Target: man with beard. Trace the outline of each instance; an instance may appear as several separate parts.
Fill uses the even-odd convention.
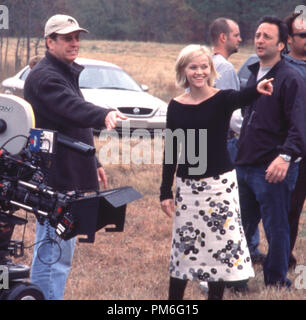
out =
[[[286,47],[288,32],[286,24],[276,17],[264,17],[259,23],[255,35],[254,44],[259,61],[249,67],[251,75],[246,86],[252,85],[265,78],[274,78],[273,85],[273,94],[268,97],[260,97],[245,109],[243,123],[239,140],[237,156],[235,161],[239,186],[239,191],[242,221],[247,241],[253,236],[260,220],[262,220],[268,244],[268,253],[264,263],[264,281],[267,286],[290,287],[292,283],[287,277],[290,249],[290,236],[288,218],[291,192],[294,188],[299,168],[295,162],[302,154],[303,137],[298,130],[301,126],[300,119],[304,118],[306,95],[304,82],[297,71],[293,70],[281,56]]]

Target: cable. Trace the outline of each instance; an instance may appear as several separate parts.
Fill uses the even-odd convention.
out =
[[[42,240],[39,243],[43,242],[42,243],[37,249],[37,256],[40,262],[46,265],[48,265],[50,266],[56,263],[61,259],[62,255],[62,250],[60,245],[59,242],[54,239],[51,238],[50,231],[51,233],[50,226],[51,228],[49,220],[45,220],[44,223],[45,223],[46,231],[46,239]],[[59,252],[58,258],[53,261],[50,262],[50,263],[43,261],[39,253],[39,252],[44,245],[48,245],[47,244],[55,245],[56,244],[58,246]],[[50,173],[48,169],[47,168],[45,179],[46,184],[48,182],[48,178]],[[49,151],[50,151],[51,145],[51,143],[49,139],[45,139],[43,140],[48,142]],[[45,160],[49,161],[47,160],[51,157],[50,153],[47,153],[47,156]]]
[[[19,137],[22,137],[26,139],[27,141],[28,139],[28,137],[24,135],[18,135],[14,136],[9,139],[5,142],[3,144],[0,148],[0,149],[4,149],[5,146],[10,142],[15,139]]]
[[[48,220],[45,221],[46,225],[46,239],[36,242],[29,246],[23,248],[25,249],[29,249],[35,246],[36,245],[40,244],[38,248],[37,249],[37,256],[39,260],[42,264],[48,265],[50,266],[56,263],[61,259],[62,255],[62,248],[60,247],[60,243],[54,239],[51,238],[50,232],[50,224]],[[44,261],[41,257],[40,253],[40,249],[41,251],[43,247],[44,246],[49,244],[53,245],[57,245],[59,252],[58,256],[54,261],[48,262]],[[22,242],[24,242],[24,237],[25,233],[26,225],[25,225],[23,233],[23,237]],[[26,213],[26,218],[27,216],[27,211]]]
[[[51,239],[46,239],[39,242],[38,243],[42,242],[42,244],[38,247],[37,252],[37,256],[40,262],[43,264],[50,266],[57,263],[61,258],[62,256],[62,250],[60,246],[59,242],[54,239],[53,239],[49,238]],[[59,251],[58,256],[54,261],[48,262],[44,261],[41,257],[39,252],[42,250],[43,246],[48,245],[48,244],[55,245],[57,245]]]

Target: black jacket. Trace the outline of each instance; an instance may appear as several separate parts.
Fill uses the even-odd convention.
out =
[[[262,95],[250,105],[244,109],[244,117],[240,137],[238,143],[238,151],[235,163],[238,165],[258,165],[263,164],[268,165],[280,154],[286,154],[291,156],[293,161],[301,155],[302,138],[297,129],[302,124],[299,124],[300,119],[299,115],[302,111],[305,114],[306,102],[305,83],[296,70],[292,69],[284,60],[281,60],[263,77],[267,79],[274,77],[272,96]],[[251,74],[247,86],[255,85],[260,63],[255,63],[249,67]]]
[[[36,128],[41,128],[55,130],[65,135],[82,142],[90,145],[94,145],[92,130],[93,127],[103,127],[107,113],[111,111],[94,105],[85,101],[79,88],[78,79],[83,67],[75,63],[69,65],[58,59],[47,51],[45,56],[32,70],[26,80],[24,88],[24,97],[32,106],[35,114],[36,124]],[[85,156],[58,144],[57,153],[52,161],[52,165],[48,173],[48,184],[58,190],[97,190],[99,186],[97,178],[97,160],[94,156],[90,157]]]

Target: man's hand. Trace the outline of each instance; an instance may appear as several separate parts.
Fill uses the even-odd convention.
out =
[[[123,114],[118,111],[112,111],[108,113],[105,119],[105,126],[107,130],[110,130],[115,128],[117,124],[117,118],[124,120],[128,119],[129,118],[123,115]]]
[[[103,167],[99,167],[97,170],[98,182],[100,183],[98,184],[103,183],[104,187],[104,189],[107,189],[108,186],[107,177]]]
[[[266,180],[270,183],[275,183],[283,181],[285,179],[290,163],[290,162],[285,161],[282,157],[278,156],[278,157],[274,159],[267,169],[266,172],[266,177],[265,175]]]
[[[162,201],[161,202],[161,208],[166,215],[170,217],[172,216],[172,212],[174,212],[174,200],[172,199],[166,199]]]
[[[271,82],[275,79],[273,78],[269,78],[271,79],[265,79],[259,82],[257,86],[257,91],[262,94],[271,96],[273,92],[273,86]]]

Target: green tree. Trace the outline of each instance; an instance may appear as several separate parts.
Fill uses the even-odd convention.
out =
[[[255,1],[243,0],[217,0],[213,1],[207,0],[186,0],[186,3],[198,11],[201,17],[205,22],[206,27],[205,40],[208,41],[207,27],[215,18],[223,16],[235,20],[239,25],[243,39],[252,41],[257,23],[260,18],[266,15],[274,15],[283,18],[296,8],[296,6],[302,2],[299,0],[259,0]]]
[[[306,1],[296,0],[259,0],[255,1],[243,0],[121,0],[39,0],[2,0],[1,3],[8,6],[10,15],[10,28],[8,32],[0,34],[0,44],[4,35],[14,36],[21,39],[26,37],[27,57],[31,54],[29,45],[30,37],[37,37],[38,44],[43,35],[43,28],[47,18],[56,13],[69,14],[76,17],[78,21],[90,31],[89,37],[99,39],[151,41],[187,43],[194,42],[208,42],[208,28],[213,19],[222,16],[234,19],[239,24],[244,40],[252,40],[258,19],[265,15],[275,15],[283,18],[298,5]]]

